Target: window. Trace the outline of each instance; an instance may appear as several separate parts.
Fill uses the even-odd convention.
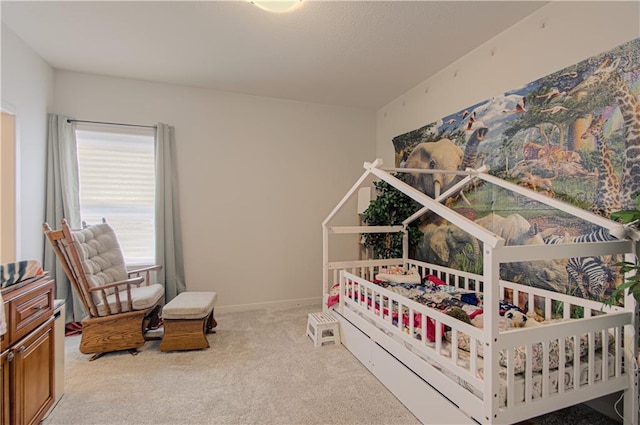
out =
[[[76,131],[79,165],[81,219],[89,224],[101,222],[104,216],[117,233],[127,265],[146,265],[155,264],[155,235],[154,231],[155,213],[155,172],[154,129],[122,128],[104,130],[79,126]]]

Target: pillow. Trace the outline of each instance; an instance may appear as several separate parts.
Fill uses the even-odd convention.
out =
[[[421,278],[416,269],[414,268],[408,271],[404,269],[396,267],[391,267],[386,270],[382,268],[381,273],[379,273],[375,276],[376,280],[387,281],[387,282],[396,283],[422,284]]]

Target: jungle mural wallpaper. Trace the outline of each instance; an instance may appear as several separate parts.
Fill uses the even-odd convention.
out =
[[[464,108],[425,126],[393,138],[397,167],[460,170],[487,165],[491,174],[606,217],[615,211],[636,208],[635,201],[640,189],[640,38],[527,84],[520,88]],[[508,244],[577,242],[610,239],[607,231],[584,223],[541,204],[485,184],[480,184],[463,190],[462,194],[446,201],[450,207],[504,237]],[[599,301],[604,300],[622,279],[614,265],[620,258],[588,257],[549,261],[533,261],[525,264],[513,263],[504,265],[500,272],[503,278],[565,293],[576,294]],[[419,259],[478,273],[482,267],[481,248],[466,233],[448,223],[425,216],[419,225],[425,236],[416,250]],[[408,175],[408,182],[434,199],[461,178],[451,174],[419,174]]]

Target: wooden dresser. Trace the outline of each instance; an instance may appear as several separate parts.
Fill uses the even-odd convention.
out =
[[[2,379],[2,388],[0,408],[0,425],[10,425],[35,424],[39,423],[54,401],[55,352],[54,347],[54,281],[46,275],[36,280],[2,289],[2,295],[7,323],[7,332],[0,337],[0,375]]]

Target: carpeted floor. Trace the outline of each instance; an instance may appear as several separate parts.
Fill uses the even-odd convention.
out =
[[[261,310],[239,313],[217,314],[218,328],[216,333],[208,336],[212,348],[205,350],[165,353],[158,351],[158,341],[147,342],[136,357],[124,352],[109,354],[92,362],[78,351],[80,336],[66,337],[66,366],[65,393],[60,402],[44,423],[49,425],[58,424],[372,424],[417,424],[415,417],[391,394],[341,345],[327,346],[316,349],[305,333],[308,312],[319,311],[319,306],[305,306],[286,310]]]
[[[78,351],[80,335],[65,338],[65,393],[60,402],[45,420],[44,424],[352,424],[419,424],[418,420],[342,346],[327,346],[316,349],[305,333],[308,312],[320,311],[320,306],[303,306],[288,309],[216,314],[218,332],[208,336],[212,348],[204,350],[162,353],[158,349],[158,341],[147,342],[136,357],[124,352],[108,354],[93,362]],[[585,407],[576,407],[526,422],[530,424],[593,424],[604,425],[617,423]]]

